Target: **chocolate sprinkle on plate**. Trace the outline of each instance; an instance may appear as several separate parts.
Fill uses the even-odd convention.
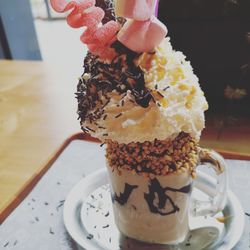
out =
[[[51,227],[50,226],[50,230],[49,233],[53,235],[55,234]]]
[[[91,234],[89,234],[86,238],[90,240],[93,239],[94,236]]]
[[[95,208],[95,206],[90,203],[85,203],[88,204],[91,208]]]
[[[57,212],[58,211],[60,210],[58,209],[64,205],[64,203],[60,203],[56,208]]]
[[[102,129],[106,129],[106,128],[102,126],[98,126],[98,128]]]
[[[9,242],[6,242],[4,246],[5,247],[7,247],[9,244]]]

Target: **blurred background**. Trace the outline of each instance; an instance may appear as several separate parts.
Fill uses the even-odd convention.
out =
[[[177,50],[183,51],[194,68],[210,105],[207,115],[213,114],[213,121],[219,130],[235,124],[240,120],[244,123],[250,116],[250,0],[161,0],[159,8],[159,18],[167,25],[173,46]],[[58,15],[50,8],[48,0],[0,0],[0,58],[24,60],[41,60],[74,69],[80,75],[82,71],[82,64],[86,48],[79,40],[81,30],[68,28],[63,15]]]
[[[58,67],[68,66],[69,61],[72,66],[78,68],[79,75],[82,70],[82,63],[86,48],[79,40],[80,35],[82,31],[79,29],[72,29],[67,26],[63,14],[59,14],[53,11],[48,0],[0,0],[0,58],[19,60],[42,60],[49,63],[58,64]]]

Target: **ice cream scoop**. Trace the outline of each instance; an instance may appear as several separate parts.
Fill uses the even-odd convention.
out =
[[[191,135],[198,140],[201,132],[204,127],[204,112],[208,107],[206,100],[191,66],[182,53],[174,50],[173,49],[168,38],[152,53],[144,53],[133,60],[134,64],[132,71],[138,70],[138,74],[123,74],[127,69],[128,65],[126,65],[127,57],[123,54],[124,63],[119,66],[114,63],[115,69],[114,73],[116,77],[112,78],[111,82],[102,76],[110,73],[109,66],[100,62],[94,68],[98,67],[101,71],[95,71],[95,79],[101,78],[95,85],[89,73],[83,75],[78,87],[80,89],[86,88],[92,84],[94,86],[87,96],[79,96],[79,114],[82,119],[82,127],[89,131],[89,133],[103,140],[110,139],[121,143],[150,141],[157,139],[163,140],[167,138],[174,138],[181,132],[185,132]],[[144,100],[148,105],[142,106],[143,103],[137,102],[137,91],[145,91]],[[89,104],[90,109],[83,114],[81,111],[85,110],[85,105],[84,98],[89,100],[93,94],[95,97],[93,103]],[[107,86],[109,89],[105,95],[98,96],[96,93],[100,92],[99,88]],[[102,113],[97,120],[90,115]],[[145,87],[140,89],[141,85]],[[117,83],[112,86],[113,82]]]

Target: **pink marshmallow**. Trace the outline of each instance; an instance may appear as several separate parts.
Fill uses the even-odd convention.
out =
[[[143,21],[150,19],[151,15],[155,13],[156,4],[156,0],[116,0],[115,7],[115,12],[117,16],[134,19],[134,20]]]
[[[167,34],[167,29],[165,25],[161,22],[154,16],[150,16],[152,17],[147,21],[141,21],[131,20],[127,21],[119,32],[117,36],[118,40],[124,45],[133,51],[140,53],[143,52],[148,52],[153,51],[156,46],[158,46]]]

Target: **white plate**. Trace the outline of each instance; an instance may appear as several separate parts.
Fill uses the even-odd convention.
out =
[[[137,250],[159,250],[176,249],[175,247],[160,245],[156,245],[144,243],[130,239],[121,235],[115,225],[112,210],[112,206],[108,184],[108,178],[105,167],[81,180],[78,184],[75,185],[69,194],[64,204],[64,223],[67,230],[73,239],[82,247],[88,250],[95,250],[99,249],[114,250],[124,249]],[[178,249],[205,249],[228,250],[232,249],[240,239],[244,229],[244,213],[238,200],[233,193],[229,190],[227,204],[221,215],[228,218],[224,224],[218,222],[215,218],[203,217],[190,219],[191,229],[193,229],[190,233],[191,237],[187,237],[187,241],[180,245]],[[202,179],[206,178],[206,174],[202,173],[201,178],[197,178],[197,182]],[[196,224],[201,227],[195,230]],[[206,181],[209,183],[209,176]],[[207,247],[209,243],[211,247]]]

